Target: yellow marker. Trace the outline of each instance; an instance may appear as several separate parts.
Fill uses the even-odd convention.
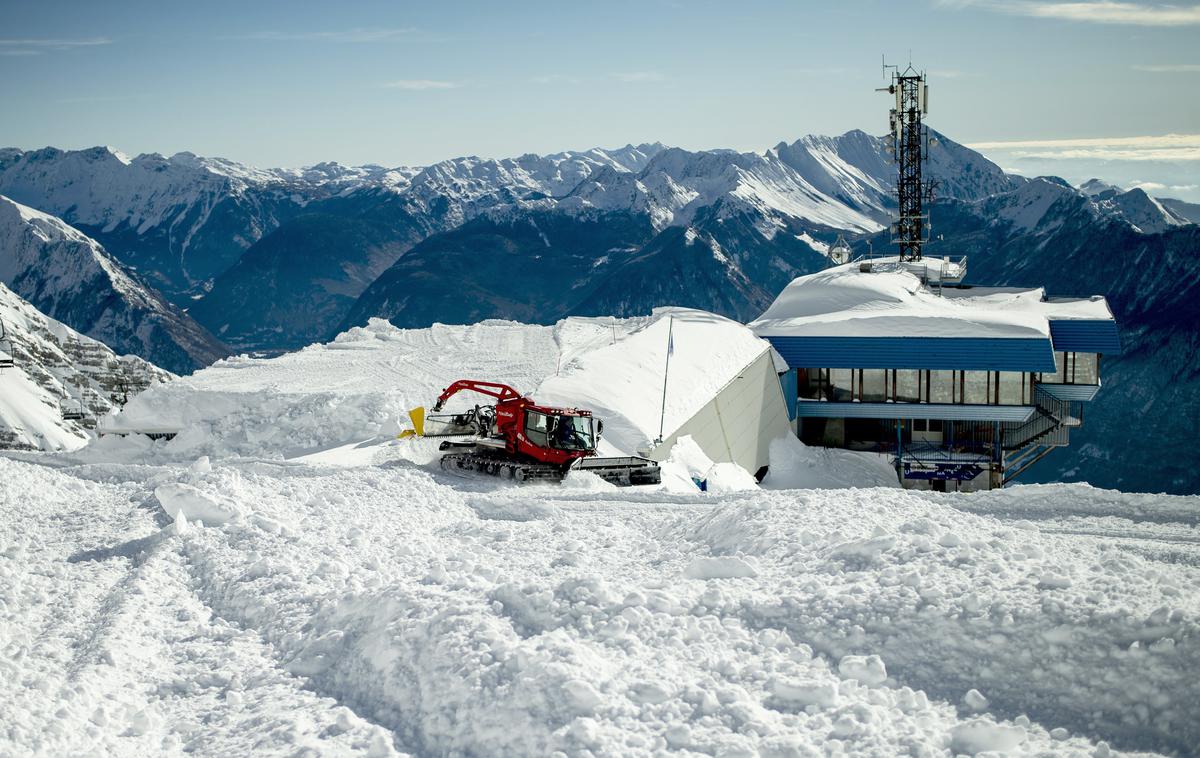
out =
[[[405,430],[397,437],[403,439],[415,436],[424,436],[425,407],[418,407],[409,411],[409,416],[413,425],[413,429]]]

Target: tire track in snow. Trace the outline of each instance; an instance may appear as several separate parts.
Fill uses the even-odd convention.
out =
[[[174,530],[160,531],[151,513],[135,504],[129,487],[82,482],[43,467],[0,460],[1,480],[50,495],[44,503],[20,505],[2,488],[6,507],[0,514],[0,546],[20,535],[26,549],[8,548],[0,560],[0,575],[24,595],[19,604],[9,595],[0,602],[0,649],[6,653],[9,687],[0,710],[0,754],[170,753],[182,750],[204,754],[290,754],[306,749],[325,754],[391,754],[388,736],[345,710],[302,689],[302,680],[275,668],[268,650],[258,638],[211,618],[188,589]]]
[[[712,500],[685,504],[638,495],[642,503],[625,507],[616,499],[595,504],[561,489],[513,488],[463,495],[415,469],[365,469],[281,478],[214,471],[198,484],[220,492],[238,491],[241,500],[281,525],[277,532],[234,523],[188,536],[188,555],[202,598],[222,615],[261,632],[286,669],[307,678],[313,688],[394,730],[406,747],[421,755],[472,754],[520,755],[552,753],[648,754],[674,748],[703,752],[817,750],[837,739],[860,753],[941,752],[952,743],[961,724],[952,707],[903,687],[879,689],[839,675],[821,658],[783,632],[759,629],[742,611],[747,591],[756,598],[765,591],[752,579],[710,584],[687,577],[688,565],[702,547],[674,533],[712,510]],[[1023,734],[1032,744],[1051,745],[1047,732],[1032,724]],[[1053,744],[1080,750],[1087,743],[1073,738]],[[808,709],[803,700],[812,691],[824,705]]]
[[[1034,528],[1012,529],[991,518],[955,515],[914,494],[866,490],[836,493],[815,491],[795,493],[797,512],[790,513],[766,499],[723,509],[697,534],[717,552],[742,551],[775,559],[787,570],[775,576],[775,598],[754,600],[742,609],[752,624],[786,630],[837,660],[848,654],[879,654],[895,680],[955,704],[973,687],[990,698],[989,712],[1014,720],[1026,714],[1048,728],[1061,727],[1129,749],[1189,753],[1199,738],[1200,703],[1195,698],[1194,673],[1200,666],[1197,596],[1185,590],[1200,580],[1200,572],[1178,573],[1087,536],[1042,534]],[[802,551],[788,555],[787,545]]]

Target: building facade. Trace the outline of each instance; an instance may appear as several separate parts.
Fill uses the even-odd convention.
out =
[[[1116,322],[1103,298],[1050,299],[1043,290],[962,286],[965,260],[949,276],[936,258],[921,263],[939,268],[937,278],[894,258],[863,266],[855,262],[793,281],[751,328],[771,343],[789,367],[781,378],[794,431],[806,444],[889,454],[904,487],[972,491],[1003,486],[1057,447],[1069,445],[1070,431],[1083,424],[1086,406],[1100,390],[1102,357],[1120,351]]]

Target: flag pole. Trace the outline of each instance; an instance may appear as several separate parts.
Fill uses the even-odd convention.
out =
[[[662,404],[660,414],[660,429],[658,437],[655,441],[655,445],[663,443],[663,435],[665,423],[665,410],[667,387],[667,382],[669,374],[669,365],[670,359],[673,353],[673,315],[669,317],[668,343],[664,371],[664,377],[662,395]]]

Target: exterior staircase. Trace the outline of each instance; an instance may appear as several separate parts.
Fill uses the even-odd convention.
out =
[[[1053,397],[1039,385],[1035,386],[1035,413],[1029,420],[1018,424],[1005,425],[1001,432],[1001,440],[1005,458],[1005,484],[1014,479],[1055,448],[1068,446],[1070,428],[1081,426],[1080,415],[1073,406],[1079,404]]]

